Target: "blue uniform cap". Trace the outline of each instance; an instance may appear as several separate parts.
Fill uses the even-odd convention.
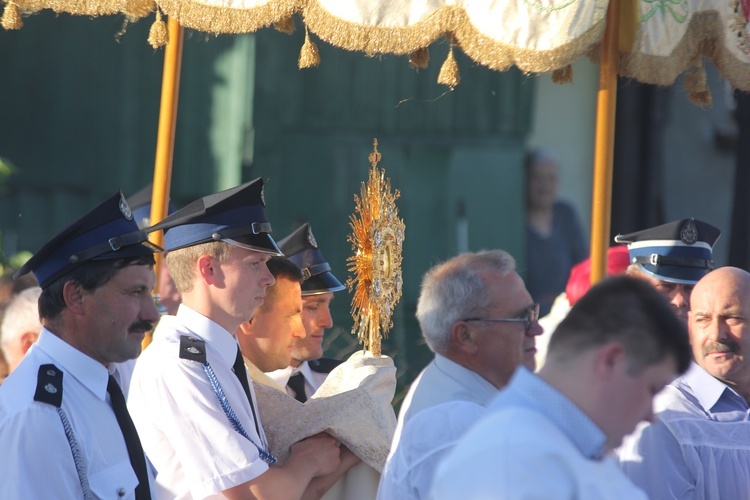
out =
[[[330,266],[319,249],[309,224],[306,223],[291,234],[280,241],[279,246],[286,257],[302,269],[305,279],[301,286],[302,290],[302,296],[307,296],[343,290],[345,286],[332,274]]]
[[[151,206],[153,194],[153,184],[151,183],[126,199],[133,213],[133,217],[140,228],[145,228],[151,225],[150,219],[151,215]],[[167,213],[168,215],[174,212],[176,209],[171,200],[168,203]]]
[[[712,249],[721,234],[719,229],[707,223],[691,218],[687,218],[633,233],[615,236],[615,242],[628,244],[630,264],[638,264],[646,274],[663,281],[675,283],[693,285],[714,268]]]
[[[260,178],[236,187],[203,197],[176,211],[158,223],[150,227],[146,231],[164,230],[164,244],[166,252],[214,241],[224,241],[233,245],[264,253],[281,256],[282,253],[271,236],[271,226],[265,215],[263,195],[263,182]]]
[[[118,192],[65,228],[50,240],[14,274],[15,280],[32,271],[41,288],[45,288],[56,280],[83,264],[92,260],[108,260],[149,255],[161,251],[159,247],[150,243],[145,232],[138,229],[132,213],[122,193]]]

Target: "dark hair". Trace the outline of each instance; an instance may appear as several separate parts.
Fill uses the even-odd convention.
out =
[[[67,307],[63,295],[63,289],[65,284],[71,280],[81,284],[86,291],[93,291],[103,286],[123,268],[134,265],[142,265],[155,266],[155,260],[153,255],[145,255],[113,260],[95,260],[87,262],[58,278],[44,289],[39,299],[39,314],[42,319],[53,320]]]
[[[285,257],[277,256],[272,256],[267,262],[267,267],[278,283],[278,279],[285,279],[302,284],[304,277],[303,273],[297,265]],[[266,298],[261,306],[261,310],[267,310],[273,307],[276,297],[276,292],[277,288],[275,285],[267,288],[266,294]]]
[[[630,372],[636,374],[671,355],[676,362],[678,373],[682,374],[688,369],[692,356],[686,324],[677,317],[665,298],[644,280],[623,275],[604,279],[578,301],[552,335],[549,345],[550,356],[562,360],[573,357],[576,353],[614,341],[624,345],[630,364]]]
[[[304,280],[304,276],[300,267],[287,258],[280,256],[272,256],[267,262],[267,267],[275,279],[284,278],[293,281],[297,281],[301,284]]]

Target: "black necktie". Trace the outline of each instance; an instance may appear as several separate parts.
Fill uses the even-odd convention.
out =
[[[295,399],[302,403],[305,403],[307,399],[305,391],[305,380],[301,372],[297,372],[288,379],[287,386],[293,391],[295,395]]]
[[[125,440],[131,465],[137,477],[139,482],[135,492],[137,500],[150,500],[151,496],[148,478],[146,461],[142,446],[135,427],[127,409],[125,399],[120,387],[116,380],[110,375],[108,381],[107,390],[110,396],[111,403],[118,423]]]
[[[258,437],[260,438],[260,434],[258,420],[250,391],[249,384],[242,354],[238,345],[237,349],[237,353],[233,369],[234,372],[241,384],[250,404],[251,409]]]

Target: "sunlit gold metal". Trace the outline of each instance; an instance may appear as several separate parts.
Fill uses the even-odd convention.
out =
[[[405,224],[399,216],[395,202],[400,196],[399,190],[392,193],[390,179],[386,179],[384,169],[377,168],[382,156],[377,149],[378,142],[375,138],[369,160],[371,164],[368,183],[362,183],[360,196],[355,195],[355,214],[350,217],[351,234],[347,237],[355,254],[347,259],[350,276],[346,283],[350,291],[354,289],[351,312],[354,320],[352,333],[356,334],[366,350],[375,355],[381,355],[381,338],[387,334],[393,326],[392,313],[402,294],[403,279],[401,269]]]

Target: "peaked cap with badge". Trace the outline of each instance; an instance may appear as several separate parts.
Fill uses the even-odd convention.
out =
[[[127,198],[127,202],[131,209],[132,210],[134,219],[140,228],[145,228],[151,225],[150,219],[151,215],[151,206],[153,194],[153,184],[151,183]],[[167,213],[170,214],[174,212],[176,208],[170,200],[168,203],[168,208]]]
[[[150,227],[146,231],[164,230],[164,244],[166,252],[214,241],[223,241],[235,246],[273,255],[283,255],[271,235],[271,224],[266,220],[263,195],[263,180],[259,178],[252,181],[199,199],[176,211],[158,223]]]
[[[62,230],[50,240],[37,252],[14,274],[15,280],[31,271],[43,290],[58,279],[85,263],[94,260],[108,260],[151,255],[161,251],[161,248],[149,242],[146,233],[138,228],[131,210],[122,193],[118,192]]]
[[[721,233],[719,229],[705,222],[690,217],[640,231],[615,237],[616,243],[628,243],[630,264],[638,264],[645,273],[660,280],[668,282],[693,285],[714,268],[712,250]]]
[[[307,296],[343,290],[345,286],[334,276],[328,263],[319,248],[308,222],[306,223],[279,242],[279,246],[285,257],[301,268],[304,278],[302,285],[302,296]]]

